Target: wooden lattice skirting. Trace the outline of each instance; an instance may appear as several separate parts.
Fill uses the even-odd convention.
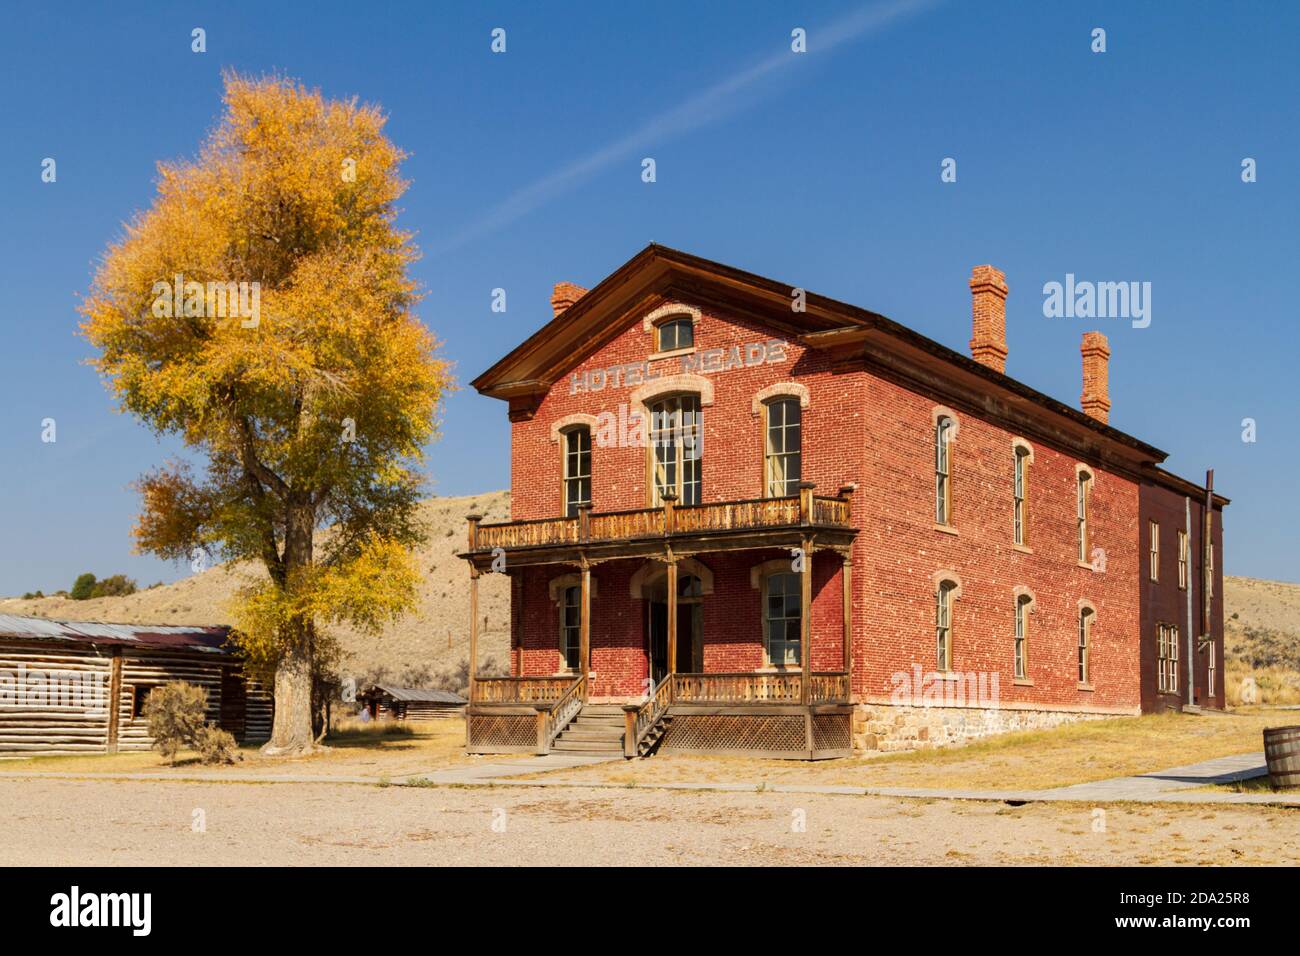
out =
[[[777,759],[825,759],[852,755],[851,707],[844,705],[770,705],[754,706],[672,705],[665,735],[659,753],[741,754]]]

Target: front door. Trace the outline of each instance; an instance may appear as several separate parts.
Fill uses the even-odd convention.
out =
[[[701,630],[701,605],[697,602],[679,602],[677,610],[677,639],[676,670],[680,673],[700,672],[703,668],[703,650]],[[656,687],[668,672],[668,606],[666,600],[656,598],[648,601],[648,637],[651,677]]]

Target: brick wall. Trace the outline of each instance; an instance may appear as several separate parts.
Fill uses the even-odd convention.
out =
[[[1001,701],[1012,707],[1045,707],[1073,713],[1136,711],[1139,705],[1139,561],[1133,531],[1139,517],[1137,484],[1093,466],[1092,542],[1105,551],[1105,571],[1078,566],[1075,523],[1076,459],[1030,437],[1035,457],[1029,471],[1029,551],[1012,546],[1012,434],[959,407],[952,465],[955,535],[934,529],[933,415],[937,401],[863,369],[834,372],[826,355],[786,341],[783,360],[711,374],[715,402],[704,407],[704,501],[762,497],[762,419],[751,411],[754,394],[773,383],[796,381],[807,388],[810,402],[803,419],[804,476],[830,495],[844,482],[857,482],[852,517],[861,531],[854,547],[854,693],[865,700],[889,700],[897,673],[934,666],[934,574],[949,570],[959,578],[963,589],[953,608],[954,669],[998,673]],[[551,434],[553,423],[576,414],[618,416],[637,384],[574,393],[566,375],[541,402],[532,418],[512,424],[512,508],[516,521],[554,516],[561,512],[561,453]],[[643,605],[628,596],[632,561],[597,566],[598,596],[593,602],[594,694],[636,693],[645,675]],[[705,670],[750,670],[760,663],[759,593],[750,588],[748,569],[769,555],[698,555],[715,572],[715,593],[704,601]],[[564,568],[528,570],[514,629],[526,673],[550,673],[555,665],[556,611],[546,592],[546,580]],[[593,505],[596,512],[648,507],[646,448],[596,447],[593,453]],[[838,670],[840,632],[839,556],[822,553],[815,564],[814,667]],[[784,336],[744,320],[732,320],[704,310],[696,327],[696,350],[738,348]],[[601,369],[645,360],[655,344],[639,318],[573,371]],[[1029,627],[1030,685],[1013,682],[1014,588],[1027,587],[1037,596]],[[1094,606],[1091,691],[1078,689],[1076,662],[1079,600]]]

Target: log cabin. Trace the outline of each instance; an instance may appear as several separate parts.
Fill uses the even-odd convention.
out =
[[[506,403],[511,435],[512,521],[490,524],[468,515],[471,675],[466,747],[470,752],[737,753],[808,759],[951,744],[991,734],[1167,708],[1222,707],[1222,513],[1228,499],[1160,468],[1166,452],[1109,424],[1109,342],[1099,330],[1081,334],[1081,406],[1067,405],[1007,375],[1006,276],[988,264],[972,269],[969,356],[879,314],[654,243],[588,291],[568,281],[555,285],[550,321],[472,382],[477,391]],[[477,676],[478,580],[491,572],[511,579],[510,677]]]
[[[148,750],[153,744],[144,715],[144,703],[153,687],[176,680],[204,687],[208,691],[207,719],[230,732],[241,743],[260,743],[270,738],[273,708],[272,694],[245,674],[241,661],[228,642],[229,628],[167,625],[136,625],[49,620],[0,614],[0,757],[102,753]]]
[[[463,715],[467,701],[457,694],[441,690],[426,688],[407,688],[390,685],[373,684],[358,692],[357,699],[361,705],[368,708],[373,718],[379,720],[386,719],[420,721],[440,720]]]

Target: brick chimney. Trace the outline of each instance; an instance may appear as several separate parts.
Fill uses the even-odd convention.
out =
[[[588,290],[573,283],[565,281],[555,284],[551,300],[554,317],[557,317],[578,301]]]
[[[973,332],[970,344],[972,358],[978,362],[1001,373],[1005,372],[1005,365],[1008,352],[1006,340],[1005,304],[1009,289],[1003,272],[990,265],[980,265],[973,268],[969,284],[972,292],[973,320]]]
[[[1082,384],[1081,405],[1084,412],[1103,423],[1108,423],[1110,404],[1108,389],[1108,364],[1110,353],[1107,337],[1097,330],[1083,333],[1081,344],[1082,368]]]

